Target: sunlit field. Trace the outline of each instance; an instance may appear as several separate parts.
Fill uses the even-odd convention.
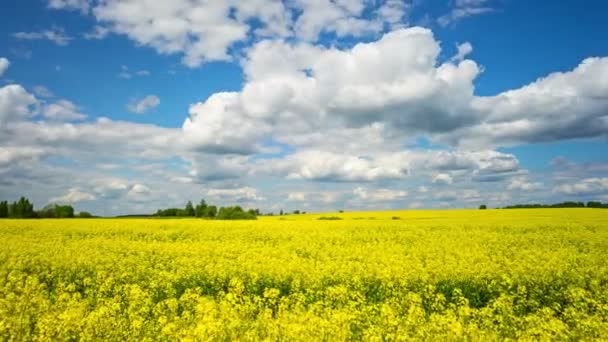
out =
[[[608,211],[599,209],[542,209],[538,210],[475,210],[372,212],[261,217],[256,221],[228,221],[189,219],[0,220],[0,335],[3,340],[263,340],[446,340],[561,339],[608,340]]]

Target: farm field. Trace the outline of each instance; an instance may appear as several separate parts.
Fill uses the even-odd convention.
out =
[[[315,214],[261,217],[256,221],[228,221],[193,219],[124,219],[0,220],[0,340],[193,340],[334,340],[502,340],[507,339],[608,340],[608,211],[599,209],[531,209],[527,210],[483,210],[405,211]]]

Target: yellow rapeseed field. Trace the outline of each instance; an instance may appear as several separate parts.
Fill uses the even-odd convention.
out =
[[[44,341],[87,340],[137,341],[156,340],[233,340],[334,341],[357,340],[383,341],[402,340],[608,340],[608,211],[599,209],[543,209],[535,210],[471,210],[379,212],[263,217],[256,221],[221,221],[186,219],[0,220],[0,339]],[[317,220],[321,217],[341,220]]]

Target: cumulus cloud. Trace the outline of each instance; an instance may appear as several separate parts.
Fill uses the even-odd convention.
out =
[[[148,186],[141,184],[137,183],[139,184],[134,184],[129,191],[128,190],[127,197],[131,200],[137,202],[143,202],[149,199],[149,197],[152,191],[151,190]]]
[[[439,48],[430,31],[422,28],[399,29],[385,35],[379,41],[358,44],[351,49],[341,50],[304,44],[291,44],[279,41],[263,41],[253,46],[243,64],[247,81],[241,92],[216,93],[203,102],[190,107],[190,116],[183,125],[187,140],[199,149],[221,150],[221,145],[227,150],[251,150],[252,143],[266,136],[274,135],[288,143],[304,138],[312,132],[319,132],[319,136],[332,136],[328,132],[334,129],[367,129],[371,132],[384,131],[385,136],[398,136],[450,131],[478,120],[468,108],[473,96],[472,81],[480,71],[474,62],[466,60],[456,64],[448,63],[436,66]]]
[[[0,129],[11,121],[19,121],[34,116],[37,111],[37,106],[38,102],[34,96],[26,91],[22,86],[14,84],[0,87]]]
[[[529,191],[535,191],[539,190],[543,188],[543,184],[539,182],[530,182],[527,178],[523,177],[518,177],[520,178],[514,178],[510,183],[507,188],[509,190],[524,191],[528,192]]]
[[[595,195],[608,193],[608,178],[601,178],[590,178],[584,179],[574,183],[564,184],[555,187],[553,192],[569,195]]]
[[[244,187],[240,188],[218,189],[211,189],[207,191],[207,195],[213,198],[225,201],[243,202],[258,201],[264,200],[264,197],[260,196],[255,188],[249,187]]]
[[[272,159],[258,165],[258,172],[284,176],[290,179],[344,182],[365,182],[386,179],[399,179],[408,175],[407,165],[401,164],[399,159],[390,160],[389,156],[382,156],[374,158],[367,158],[334,153],[323,151],[311,151],[298,152],[278,160]]]
[[[438,140],[455,143],[464,146],[506,146],[527,143],[546,142],[580,138],[605,137],[608,130],[608,89],[608,58],[588,58],[573,70],[568,72],[557,72],[549,75],[521,88],[504,92],[495,96],[474,98],[471,103],[471,109],[479,114],[480,120],[475,124],[450,132]]]
[[[367,189],[362,187],[358,187],[353,190],[353,194],[359,199],[368,201],[375,202],[393,201],[405,198],[408,195],[408,191],[403,191],[387,189]]]
[[[139,44],[151,47],[164,54],[180,53],[184,64],[194,67],[208,61],[227,60],[233,59],[229,50],[240,42],[262,37],[287,37],[314,42],[323,34],[334,34],[339,37],[353,36],[358,37],[382,32],[386,24],[392,28],[401,26],[406,19],[411,1],[391,0],[375,2],[364,0],[279,1],[269,0],[235,1],[174,1],[161,3],[142,0],[121,1],[111,0],[96,2],[84,0],[49,0],[49,8],[77,9],[86,14],[90,9],[98,24],[93,32],[87,35],[87,38],[103,38],[110,32],[125,35]],[[256,22],[255,26],[251,24],[253,18]]]
[[[132,101],[128,106],[129,111],[133,113],[142,114],[148,111],[157,107],[160,103],[160,99],[155,95],[149,95],[141,99]]]
[[[1,58],[0,59],[0,77],[4,76],[3,75],[8,69],[10,65],[10,63],[8,59],[3,57]]]
[[[59,100],[59,101],[44,106],[42,113],[44,117],[50,120],[61,121],[71,121],[82,120],[86,118],[86,115],[81,113],[76,105],[69,101],[65,100]]]
[[[64,30],[58,27],[54,27],[46,30],[39,31],[25,32],[17,32],[13,34],[13,37],[20,40],[47,40],[52,42],[60,46],[67,46],[73,38],[65,34]]]
[[[453,179],[449,174],[443,173],[441,173],[436,175],[432,178],[432,182],[438,184],[440,184],[449,185],[453,183]]]
[[[459,44],[457,47],[457,52],[451,59],[451,61],[455,62],[459,62],[464,60],[470,53],[472,53],[473,49],[472,45],[468,42],[464,42],[466,43]]]
[[[85,192],[81,191],[75,188],[72,188],[64,195],[48,199],[50,203],[65,203],[72,204],[85,201],[92,201],[96,199],[95,195]]]

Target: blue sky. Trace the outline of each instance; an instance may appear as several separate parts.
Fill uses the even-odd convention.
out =
[[[65,201],[84,209],[107,213],[147,212],[159,207],[203,198],[220,203],[237,203],[270,211],[299,209],[312,210],[441,207],[471,207],[483,203],[498,206],[514,202],[608,199],[607,99],[608,58],[606,2],[485,0],[392,0],[382,1],[344,0],[311,2],[258,0],[247,4],[229,1],[207,4],[197,1],[158,4],[142,0],[22,0],[0,4],[0,59],[0,147],[4,150],[0,160],[0,194],[8,199],[27,194],[39,205]]]

